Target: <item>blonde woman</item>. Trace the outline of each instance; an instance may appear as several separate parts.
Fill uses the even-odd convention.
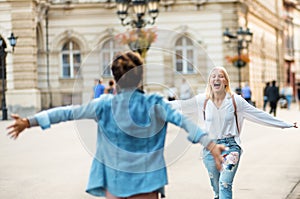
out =
[[[177,101],[169,102],[176,108],[181,108],[184,113],[190,114],[196,110],[200,110],[199,118],[203,120],[205,125],[205,131],[214,139],[216,143],[225,145],[229,149],[223,152],[224,159],[222,165],[223,169],[220,171],[217,169],[210,152],[204,148],[203,157],[203,161],[208,172],[215,199],[232,199],[232,188],[233,182],[239,163],[241,154],[240,139],[240,133],[243,126],[244,119],[246,119],[259,124],[271,126],[279,128],[286,128],[297,127],[296,123],[288,123],[280,120],[263,111],[258,109],[251,105],[242,97],[232,92],[230,84],[230,79],[224,67],[214,67],[209,75],[205,94],[199,94],[188,100]],[[194,105],[198,106],[196,109]]]

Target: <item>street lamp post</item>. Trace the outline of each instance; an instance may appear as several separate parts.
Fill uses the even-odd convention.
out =
[[[236,40],[237,42],[237,47],[238,59],[234,64],[238,69],[238,79],[239,87],[237,91],[240,92],[241,92],[241,68],[245,66],[246,66],[247,63],[241,59],[242,51],[244,49],[248,50],[249,43],[251,43],[253,34],[250,30],[248,27],[245,31],[241,26],[237,31],[236,34],[232,34],[229,30],[230,29],[226,28],[224,33],[223,34],[224,41],[225,43],[229,43],[233,40]]]
[[[161,0],[116,0],[117,10],[117,14],[119,17],[123,26],[127,26],[129,25],[133,28],[137,28],[139,29],[144,27],[148,24],[154,25],[152,24],[154,24],[159,12],[158,5],[159,7],[159,1]],[[136,16],[126,21],[127,18],[129,14],[129,9],[133,9],[134,13]],[[151,19],[147,21],[144,17],[147,10],[149,15]]]
[[[0,53],[1,65],[1,69],[2,87],[2,120],[7,120],[7,115],[6,98],[5,93],[6,85],[5,87],[6,81],[5,83],[6,76],[5,65],[5,61],[7,53],[5,50],[6,46],[5,42],[3,40],[1,36],[0,39]],[[12,51],[14,51],[14,48],[16,44],[17,36],[16,38],[12,32],[11,35],[8,39],[12,47]]]
[[[138,38],[142,37],[141,30],[143,28],[148,24],[152,25],[154,24],[159,12],[159,8],[158,10],[160,0],[116,0],[117,10],[117,14],[123,26],[131,26],[132,28],[136,28],[136,34]],[[135,52],[137,52],[142,55],[146,51],[149,49],[150,45],[149,43],[148,46],[143,46],[143,44],[139,44],[138,42],[133,42],[135,43],[129,43],[128,45],[131,50]],[[146,20],[145,16],[147,11],[150,18]],[[131,9],[133,12],[133,14],[128,13]],[[128,15],[132,16],[132,18],[128,19]]]

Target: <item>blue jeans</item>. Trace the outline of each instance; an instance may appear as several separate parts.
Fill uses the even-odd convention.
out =
[[[285,98],[286,96],[287,104],[287,108],[289,111],[292,101],[292,95],[286,95]]]
[[[222,165],[222,170],[220,171],[216,169],[214,158],[208,150],[204,149],[203,156],[203,161],[208,171],[209,176],[212,188],[213,188],[214,194],[215,199],[232,199],[232,190],[233,180],[236,173],[238,167],[241,154],[241,149],[239,145],[235,141],[234,136],[229,138],[220,139],[216,140],[216,144],[222,144],[229,148],[229,150],[223,152],[222,154],[224,158]]]

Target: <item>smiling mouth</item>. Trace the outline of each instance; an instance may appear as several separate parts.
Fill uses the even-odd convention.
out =
[[[221,84],[220,83],[216,83],[215,82],[214,87],[220,87]]]

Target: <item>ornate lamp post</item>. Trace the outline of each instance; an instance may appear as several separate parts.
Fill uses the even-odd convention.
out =
[[[238,90],[240,93],[241,89],[241,68],[245,66],[246,66],[247,63],[241,58],[242,54],[242,50],[244,49],[248,50],[249,43],[251,43],[253,34],[250,30],[248,27],[245,31],[241,26],[237,31],[236,34],[232,34],[229,30],[230,29],[226,28],[224,33],[223,34],[223,38],[225,43],[228,43],[232,41],[232,40],[236,40],[237,42],[237,50],[238,56],[236,61],[232,63],[238,68],[238,78],[239,86]]]
[[[130,26],[137,29],[136,32],[136,36],[144,41],[145,33],[142,33],[142,28],[149,24],[152,25],[154,24],[159,12],[159,8],[158,10],[160,0],[116,0],[117,10],[117,14],[120,19],[123,26]],[[128,44],[129,47],[132,51],[137,52],[143,56],[141,57],[144,57],[146,52],[149,48],[151,44],[150,42],[145,43],[143,42],[136,42],[139,40],[135,40],[135,41]],[[145,19],[145,15],[148,10],[149,19]],[[129,20],[128,17],[130,14],[131,18]],[[134,13],[129,14],[130,11]]]
[[[6,49],[6,45],[1,36],[0,38],[0,51],[1,69],[2,87],[2,120],[7,120],[7,115],[6,98],[5,93],[6,85],[5,87],[6,82],[6,78],[5,61],[7,53],[5,50]],[[11,35],[8,39],[12,48],[12,51],[14,51],[14,47],[16,46],[17,36],[16,38],[12,32]]]
[[[120,19],[123,26],[127,26],[131,24],[132,28],[137,28],[139,29],[144,27],[148,24],[154,25],[152,24],[154,24],[159,12],[158,8],[160,0],[116,0],[117,9],[117,13]],[[127,16],[128,18],[129,10],[133,9],[135,16],[135,17],[126,21]],[[148,13],[151,18],[150,20],[145,20],[144,17],[147,10],[148,10]]]

